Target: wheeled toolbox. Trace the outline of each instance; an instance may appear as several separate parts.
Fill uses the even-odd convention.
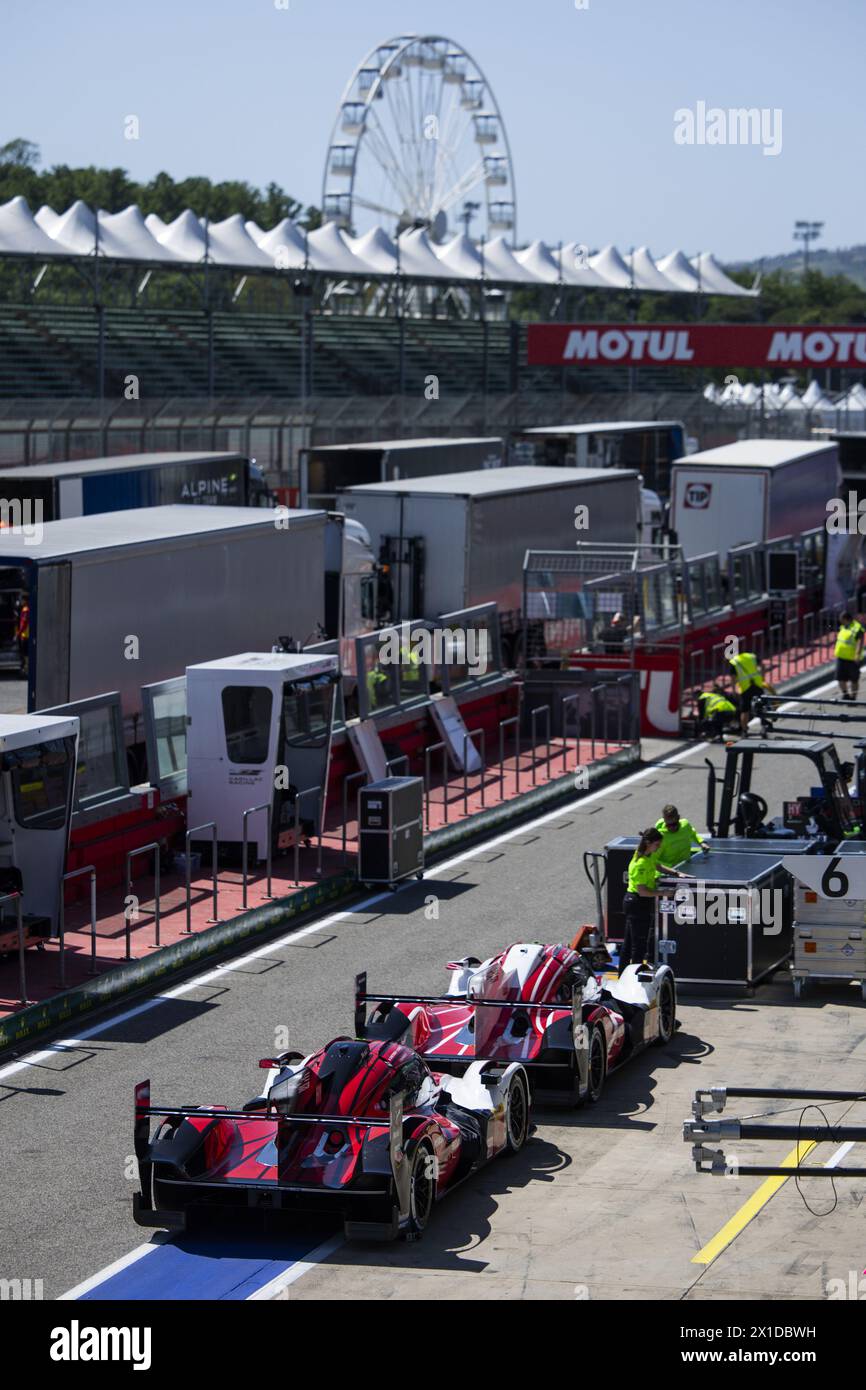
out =
[[[361,786],[359,797],[359,834],[358,879],[362,884],[385,883],[391,886],[409,877],[423,878],[424,860],[423,833],[423,779],[416,777],[391,777]]]
[[[640,840],[635,836],[619,836],[605,844],[606,872],[605,889],[606,895],[605,912],[606,934],[609,939],[622,940],[624,933],[624,917],[623,902],[627,886],[628,866]],[[710,847],[709,861],[715,851],[750,854],[767,854],[777,858],[785,855],[817,852],[818,843],[806,839],[766,838],[754,839],[739,837],[714,838],[706,836],[705,841]],[[702,852],[697,851],[697,859]]]
[[[679,879],[660,880],[666,895],[656,900],[657,956],[671,965],[679,986],[738,986],[750,990],[790,960],[793,936],[791,878],[781,863],[782,854],[753,854],[739,851],[721,850],[691,860],[687,871],[692,882]]]

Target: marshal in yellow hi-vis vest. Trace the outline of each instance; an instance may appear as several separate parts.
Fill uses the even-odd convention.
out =
[[[698,702],[703,716],[708,717],[718,714],[734,713],[736,709],[735,705],[723,695],[712,692],[702,692],[698,697]]]
[[[849,622],[841,624],[838,631],[834,654],[836,660],[842,660],[859,662],[861,658],[864,638],[864,628],[856,619]]]
[[[741,694],[754,685],[760,688],[764,688],[766,683],[761,673],[760,665],[755,654],[748,652],[742,652],[728,659],[733,670],[737,689]]]

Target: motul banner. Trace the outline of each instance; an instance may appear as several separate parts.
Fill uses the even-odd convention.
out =
[[[675,366],[783,369],[787,367],[824,366],[866,367],[866,328],[761,325],[575,324],[534,323],[527,326],[527,361],[529,365],[566,366],[570,365]]]

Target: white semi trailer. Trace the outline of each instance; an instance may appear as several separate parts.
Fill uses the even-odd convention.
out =
[[[302,643],[315,640],[317,629],[324,630],[327,514],[322,512],[175,505],[102,514],[44,523],[39,537],[0,530],[0,580],[11,577],[31,612],[28,648],[28,710],[44,709],[119,690],[127,721],[141,710],[141,686],[176,676],[194,663],[214,659],[231,650],[268,649],[283,635]]]
[[[385,622],[429,618],[490,602],[498,603],[503,633],[516,631],[522,603],[522,566],[526,549],[569,549],[578,541],[636,543],[641,525],[642,505],[639,473],[631,470],[519,466],[348,487],[338,495],[337,508],[366,527],[373,549],[385,571],[380,582],[380,618]]]
[[[840,474],[836,443],[760,439],[743,441],[696,453],[676,461],[672,467],[670,526],[687,559],[715,551],[723,562],[731,548],[740,544],[769,541],[826,525],[828,500],[839,495]]]

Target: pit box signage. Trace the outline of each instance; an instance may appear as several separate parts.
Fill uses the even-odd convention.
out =
[[[807,855],[785,856],[782,861],[783,867],[796,879],[821,897],[831,901],[866,901],[866,854],[862,855],[844,855],[815,856]]]

